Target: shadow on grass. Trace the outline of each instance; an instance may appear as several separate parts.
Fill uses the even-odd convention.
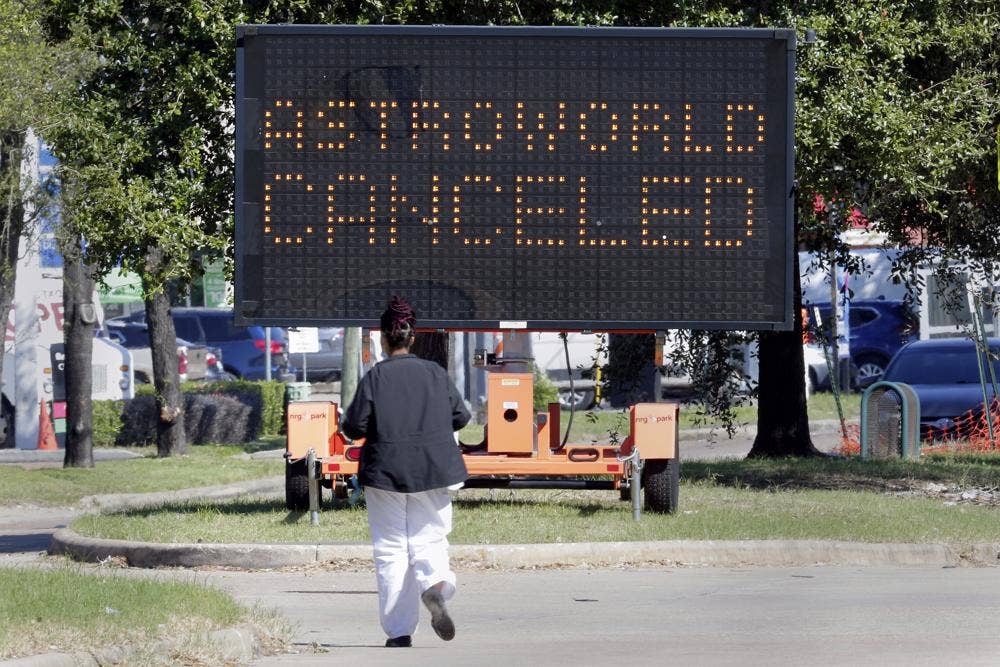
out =
[[[569,498],[531,498],[513,497],[515,498],[491,499],[454,499],[453,504],[462,510],[469,511],[499,507],[510,507],[533,508],[556,505],[565,508],[575,507],[581,517],[592,516],[603,511],[608,511],[611,507],[588,501]]]
[[[115,514],[133,517],[146,517],[168,513],[187,515],[203,512],[209,512],[226,516],[285,513],[288,515],[282,521],[287,524],[294,524],[306,516],[309,512],[287,511],[284,500],[277,498],[253,498],[249,499],[212,501],[208,500],[175,502],[148,507],[132,509]],[[352,509],[346,501],[324,499],[320,510],[324,511]]]
[[[682,479],[688,481],[764,490],[808,489],[865,491],[895,489],[931,482],[947,484],[994,486],[1000,485],[1000,457],[956,456],[934,456],[917,462],[897,460],[865,460],[855,457],[846,458],[768,459],[706,461],[683,461],[681,468]]]
[[[240,446],[245,453],[254,453],[264,451],[279,449],[285,449],[285,436],[281,435],[272,435],[270,436],[260,436],[257,440],[248,443],[244,443]]]
[[[230,501],[194,501],[170,503],[153,507],[132,509],[118,514],[133,517],[148,517],[168,513],[187,515],[208,512],[225,516],[240,516],[285,513],[286,515],[282,522],[289,525],[301,522],[308,515],[308,511],[287,511],[283,499],[261,498]],[[608,510],[610,506],[586,500],[570,498],[542,498],[517,497],[494,499],[468,499],[456,498],[453,502],[456,508],[469,511],[499,507],[518,507],[529,508],[556,505],[564,508],[573,507],[584,517]],[[337,500],[330,501],[327,497],[322,504],[321,511],[364,511],[365,506],[363,502],[352,508],[347,501]]]

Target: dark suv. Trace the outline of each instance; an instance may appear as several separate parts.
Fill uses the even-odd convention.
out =
[[[233,310],[228,309],[175,307],[171,309],[177,337],[199,344],[221,349],[225,370],[240,378],[259,380],[265,378],[265,349],[266,341],[264,328],[259,326],[240,327],[234,326]],[[279,379],[284,375],[296,372],[288,365],[286,332],[283,328],[271,327],[272,378]],[[145,311],[139,311],[115,320],[130,322],[145,322]]]
[[[904,345],[918,338],[918,324],[916,318],[901,300],[891,300],[874,299],[870,300],[852,300],[849,309],[849,343],[851,360],[857,371],[857,381],[860,386],[866,386],[876,379],[882,376],[891,358]],[[825,330],[831,314],[830,302],[814,304],[819,307]],[[824,368],[821,377],[813,377],[818,385],[829,386]]]

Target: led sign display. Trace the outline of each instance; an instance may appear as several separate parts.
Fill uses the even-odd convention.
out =
[[[374,325],[389,296],[397,293],[413,302],[422,326],[450,329],[496,328],[631,330],[678,328],[786,329],[791,327],[792,107],[794,36],[790,31],[735,29],[669,29],[245,26],[237,34],[237,315],[244,323]]]

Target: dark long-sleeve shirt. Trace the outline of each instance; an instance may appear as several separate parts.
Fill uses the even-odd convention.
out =
[[[408,354],[390,357],[378,364],[362,378],[354,398],[344,415],[342,430],[350,438],[364,437],[358,478],[362,485],[393,491],[410,493],[445,487],[464,481],[468,474],[453,432],[467,424],[471,416],[445,370],[437,364]]]

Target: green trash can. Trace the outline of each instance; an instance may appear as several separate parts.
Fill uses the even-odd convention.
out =
[[[308,401],[311,395],[311,384],[307,382],[291,382],[286,384],[286,390],[287,402]]]
[[[903,458],[917,461],[920,456],[920,402],[915,392],[908,384],[885,381],[880,381],[870,386],[863,394],[861,404],[861,458]]]

